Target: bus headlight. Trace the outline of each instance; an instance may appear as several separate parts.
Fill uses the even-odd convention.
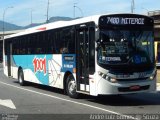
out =
[[[116,83],[118,81],[114,78],[110,78],[110,80],[109,81],[113,83]]]
[[[99,71],[98,72],[99,76],[100,76],[105,79],[108,79],[108,76],[105,74]]]
[[[150,80],[153,80],[154,78],[153,74],[152,76],[149,77]]]
[[[101,77],[103,73],[99,71],[98,70],[98,73]]]
[[[150,80],[154,80],[156,76],[156,74],[154,74],[149,77]]]
[[[114,78],[109,77],[108,75],[103,73],[99,71],[98,73],[99,75],[100,76],[104,79],[109,80],[107,81],[114,83],[118,81]]]

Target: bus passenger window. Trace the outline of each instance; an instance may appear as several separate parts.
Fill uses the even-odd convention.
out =
[[[61,54],[65,54],[68,53],[68,48],[64,48],[66,47],[62,48],[61,47],[60,52]]]

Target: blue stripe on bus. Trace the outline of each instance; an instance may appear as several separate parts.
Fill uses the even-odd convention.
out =
[[[76,67],[76,55],[74,54],[63,54],[62,57],[62,67],[61,72],[71,71],[69,72],[73,73],[73,69],[77,68]]]
[[[52,55],[14,55],[13,57],[15,65],[18,66],[20,66],[24,69],[22,70],[29,69],[34,73],[35,73],[35,75],[40,82],[45,85],[49,85],[48,67],[48,63],[47,61],[51,59],[52,59]],[[43,61],[43,60],[47,60],[44,62]],[[44,64],[43,66],[43,62]]]
[[[34,73],[35,73],[35,75],[40,82],[45,85],[49,85],[49,76],[48,72],[49,68],[49,63],[48,61],[53,59],[53,56],[55,55],[13,55],[13,60],[14,64],[18,67],[20,66],[24,69],[22,70],[29,69]],[[68,71],[72,73],[74,68],[76,68],[76,55],[74,54],[62,54],[62,60],[60,72],[64,72]],[[58,61],[57,62],[58,64]]]

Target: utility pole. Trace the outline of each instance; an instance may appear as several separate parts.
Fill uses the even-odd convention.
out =
[[[50,22],[49,21],[49,4],[50,4],[49,0],[48,0],[47,7],[47,16],[46,14],[47,18],[46,23]]]
[[[73,14],[74,19],[75,17],[75,8],[77,3],[74,3],[73,9],[74,7]]]
[[[4,41],[5,29],[5,15],[6,11],[10,8],[14,8],[11,6],[9,8],[8,6],[5,10],[4,8],[3,17],[3,39]]]
[[[134,0],[132,0],[131,3],[131,13],[134,13],[135,9],[135,4]]]
[[[32,25],[32,17],[33,19],[32,12],[33,14],[33,9],[31,9],[31,27]]]
[[[76,8],[81,12],[81,17],[85,16],[84,15],[82,9],[79,7],[75,5],[78,3],[74,3],[74,7],[73,5],[74,9],[74,14],[73,12],[74,19],[76,17],[75,13],[76,15],[75,11],[75,7]]]

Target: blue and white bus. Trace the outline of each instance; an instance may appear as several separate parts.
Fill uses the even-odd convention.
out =
[[[4,44],[4,74],[19,80],[20,85],[25,85],[26,81],[49,86],[57,88],[64,89],[69,96],[73,98],[77,98],[79,93],[89,94],[93,96],[113,94],[125,94],[156,91],[156,72],[154,50],[154,38],[153,19],[146,16],[135,14],[111,14],[107,15],[99,15],[68,21],[61,21],[42,25],[28,29],[22,32],[5,37]]]

